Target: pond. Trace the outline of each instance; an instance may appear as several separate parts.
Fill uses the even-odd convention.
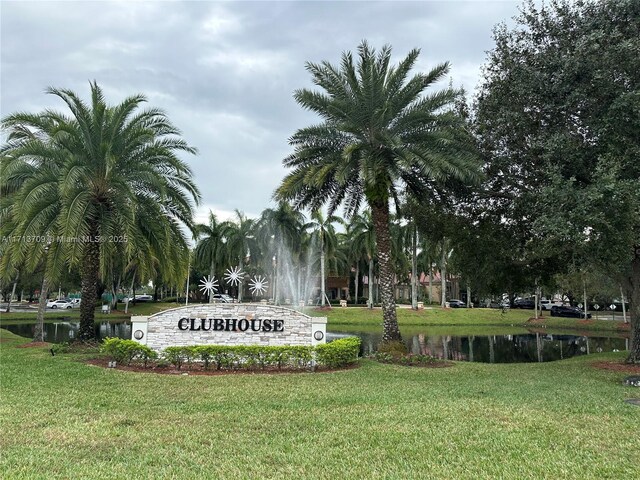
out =
[[[456,329],[456,335],[432,334],[427,331],[410,335],[402,334],[409,353],[430,355],[437,358],[462,361],[493,363],[520,363],[553,361],[586,354],[629,350],[629,339],[612,333],[593,332],[576,334],[549,331],[506,334],[463,334]],[[375,351],[382,338],[381,332],[346,331],[342,332],[335,331],[326,333],[328,341],[347,336],[358,336],[362,339],[361,354],[367,355]]]
[[[77,337],[77,333],[79,329],[79,322],[75,321],[54,321],[54,322],[44,322],[44,337],[45,341],[53,343],[60,343],[70,341]],[[96,322],[95,326],[96,338],[101,339],[108,337],[131,338],[131,324],[123,320],[115,321]],[[32,338],[34,334],[35,322],[7,324],[1,324],[1,327],[17,335],[28,338]]]
[[[629,339],[611,332],[582,332],[578,335],[564,332],[545,331],[541,333],[529,332],[524,329],[514,329],[511,334],[501,329],[499,334],[491,334],[491,327],[484,329],[475,329],[473,335],[455,327],[449,329],[453,335],[446,334],[447,327],[440,327],[434,332],[427,328],[413,327],[402,332],[403,337],[409,351],[415,354],[425,354],[444,359],[463,361],[494,363],[510,363],[543,362],[559,360],[585,354],[628,350]],[[367,355],[375,351],[381,340],[381,328],[360,331],[335,327],[326,333],[328,341],[349,336],[358,336],[362,339],[361,355]],[[75,339],[80,323],[69,321],[44,322],[45,340],[54,343],[59,343]],[[100,339],[108,337],[131,338],[131,325],[126,320],[100,322],[95,324],[96,336]],[[2,327],[18,335],[29,338],[33,336],[35,322],[2,325]]]

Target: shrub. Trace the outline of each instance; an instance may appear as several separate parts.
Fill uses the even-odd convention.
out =
[[[62,342],[64,343],[54,344],[52,345],[51,349],[54,354],[58,354],[69,353],[73,350],[72,349],[69,342]]]
[[[168,347],[163,351],[163,355],[164,359],[173,365],[179,370],[180,370],[186,356],[186,348],[190,347],[184,347],[176,346],[174,347]]]
[[[269,367],[276,367],[280,369],[284,367],[305,368],[309,366],[313,358],[313,347],[307,346],[262,346],[258,345],[246,346],[201,345],[203,346],[178,346],[166,348],[163,352],[164,359],[180,370],[186,362],[189,366],[194,361],[200,361],[206,371],[214,364],[217,370],[226,369],[245,369],[249,370],[258,369],[263,370]]]
[[[407,347],[403,342],[399,341],[394,341],[390,342],[384,342],[378,345],[378,352],[384,353],[388,353],[395,357],[399,357],[405,355],[407,352]]]
[[[100,350],[103,353],[107,354],[110,358],[118,363],[125,363],[129,366],[133,360],[141,360],[146,368],[148,361],[157,358],[157,354],[149,347],[132,340],[127,340],[119,338],[106,338],[103,343]]]
[[[346,366],[355,362],[359,355],[361,340],[356,337],[350,337],[341,339],[328,343],[315,346],[316,360],[318,364],[326,366],[330,368],[337,368]]]

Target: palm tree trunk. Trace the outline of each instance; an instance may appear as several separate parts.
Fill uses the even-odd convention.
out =
[[[98,242],[88,241],[84,246],[81,271],[81,278],[82,300],[80,306],[80,326],[78,335],[81,340],[86,340],[95,339],[95,333],[94,324],[100,263],[100,247]],[[89,235],[93,238],[97,238],[97,225],[92,222],[89,229]]]
[[[326,292],[325,277],[325,254],[321,240],[321,247],[322,249],[320,257],[321,279],[321,306],[324,307],[325,305]]]
[[[583,294],[584,316],[584,320],[587,320],[588,310],[587,298],[586,287],[586,282],[583,276]]]
[[[443,239],[442,245],[441,262],[440,268],[441,286],[441,307],[445,308],[446,300],[446,239]]]
[[[360,263],[356,262],[355,281],[355,299],[354,304],[357,305],[358,303],[358,291],[359,271],[359,264]]]
[[[212,263],[210,267],[210,274],[209,278],[212,279],[213,279],[215,272],[215,266],[213,262]],[[214,293],[212,288],[209,292],[209,302],[210,304],[213,303],[213,295]]]
[[[40,294],[37,315],[37,320],[34,332],[33,342],[44,342],[44,328],[43,330],[44,316],[46,307],[49,284],[46,275],[43,278]]]
[[[294,303],[296,305],[298,305],[302,297],[301,280],[302,276],[302,265],[300,261],[297,269],[296,290],[296,299]]]
[[[15,293],[16,288],[19,277],[19,272],[18,272],[13,283],[12,291],[8,301],[7,307],[5,313],[10,313],[10,310],[13,297]],[[624,303],[624,298],[623,301]]]
[[[415,221],[413,225],[412,246],[412,279],[411,283],[412,299],[412,309],[417,310],[417,281],[418,283],[417,274],[417,230]]]
[[[427,258],[428,268],[428,278],[429,294],[428,299],[429,297],[429,304],[431,305],[433,301],[432,284],[432,264],[431,260],[428,256]]]
[[[112,282],[112,291],[111,310],[117,310],[117,301],[118,303],[117,293],[120,288],[121,279],[119,276],[116,283]]]
[[[135,274],[134,272],[133,276],[130,289],[132,293],[132,299],[135,299],[135,293],[134,286],[135,278]],[[129,302],[128,299],[125,299],[125,309],[124,313],[127,313],[128,311]]]
[[[636,245],[635,250],[635,256],[632,265],[630,281],[630,309],[629,309],[631,328],[631,334],[630,351],[626,361],[628,363],[640,363],[640,245]]]
[[[371,209],[373,222],[377,243],[377,249],[380,273],[378,282],[381,299],[383,315],[383,334],[382,341],[385,343],[402,340],[398,326],[395,301],[394,296],[394,274],[391,256],[391,241],[389,223],[389,210],[388,201],[372,202]]]
[[[369,258],[369,271],[368,284],[369,288],[368,295],[368,309],[372,309],[374,304],[373,299],[373,270],[374,272],[373,265],[373,258]]]
[[[243,289],[243,279],[241,278],[239,279],[238,288],[238,296],[237,294],[238,299],[238,303],[242,303]],[[239,262],[239,271],[242,272],[243,270],[243,260],[241,255]]]

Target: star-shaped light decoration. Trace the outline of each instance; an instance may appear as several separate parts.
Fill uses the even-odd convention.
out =
[[[235,266],[237,267],[232,267],[226,270],[224,278],[227,283],[233,286],[237,286],[242,280],[244,276],[244,273],[239,266]]]
[[[268,287],[268,283],[266,278],[259,275],[257,275],[249,282],[250,290],[254,294],[262,295],[266,292]]]
[[[210,295],[218,290],[218,280],[215,279],[215,276],[211,277],[207,276],[200,281],[200,285],[199,289],[205,294]]]

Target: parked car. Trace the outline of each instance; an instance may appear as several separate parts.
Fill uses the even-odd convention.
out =
[[[153,296],[146,294],[135,295],[135,301],[138,302],[148,302],[153,300]],[[131,296],[128,300],[130,303],[134,300]]]
[[[47,308],[58,309],[72,309],[74,305],[70,302],[66,300],[60,299],[61,300],[56,300],[48,301],[46,306]]]
[[[513,304],[513,308],[530,309],[534,309],[535,307],[535,302],[533,299],[527,298],[519,298],[515,300]]]
[[[553,306],[551,309],[551,316],[561,317],[578,318],[585,318],[585,312],[581,309],[576,307],[566,306]],[[587,319],[591,318],[591,314],[587,314],[586,317]]]
[[[230,296],[226,294],[214,294],[213,297],[214,302],[223,303],[233,303],[234,299]]]
[[[564,304],[561,302],[555,302],[550,300],[542,299],[544,300],[540,300],[540,308],[544,310],[550,310],[555,306],[561,306]]]
[[[491,301],[489,304],[489,308],[502,309],[506,309],[510,308],[510,303],[508,299],[502,299],[504,300]]]
[[[466,306],[466,304],[460,300],[456,299],[452,299],[448,301],[450,307],[453,308],[465,308]]]

